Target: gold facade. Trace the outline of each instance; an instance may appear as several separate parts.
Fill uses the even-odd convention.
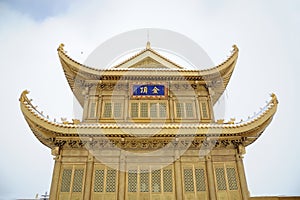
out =
[[[278,102],[274,94],[264,110],[252,120],[241,122],[217,120],[214,118],[213,107],[226,88],[235,66],[238,55],[238,48],[234,46],[231,56],[224,62],[219,65],[207,70],[190,70],[178,65],[162,56],[147,45],[147,48],[131,58],[118,65],[106,70],[99,70],[82,65],[68,57],[61,45],[58,49],[60,60],[70,87],[83,109],[83,116],[81,120],[65,121],[60,123],[51,121],[36,109],[27,97],[27,91],[23,92],[20,98],[20,103],[23,114],[33,132],[42,143],[52,149],[55,162],[50,194],[50,199],[85,199],[101,200],[124,199],[132,200],[137,199],[153,200],[166,199],[225,199],[249,199],[249,194],[243,164],[243,156],[246,146],[254,142],[267,127],[276,111]]]

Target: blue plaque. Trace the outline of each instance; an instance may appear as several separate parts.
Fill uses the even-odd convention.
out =
[[[148,97],[146,96],[153,97],[164,97],[165,95],[165,85],[161,84],[133,84],[132,87],[132,95],[136,97],[138,96],[141,97]]]

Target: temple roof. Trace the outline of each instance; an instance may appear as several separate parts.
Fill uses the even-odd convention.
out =
[[[62,43],[58,49],[58,53],[65,75],[70,87],[81,106],[83,106],[84,98],[84,91],[87,85],[87,81],[118,80],[178,80],[197,81],[209,87],[213,93],[212,100],[213,104],[216,103],[220,96],[222,95],[228,84],[236,63],[238,55],[238,48],[234,45],[231,55],[222,63],[216,66],[209,66],[210,68],[202,70],[188,69],[181,66],[161,55],[149,46],[137,54],[119,64],[108,69],[99,69],[81,64],[68,56],[64,50],[64,46]]]
[[[236,142],[245,146],[246,146],[252,143],[260,136],[271,121],[277,109],[278,102],[275,93],[271,95],[271,99],[265,107],[255,116],[246,121],[237,123],[232,122],[222,123],[167,123],[163,124],[151,123],[120,123],[83,123],[78,120],[73,120],[73,122],[64,122],[60,123],[52,121],[41,112],[36,109],[36,108],[27,97],[28,91],[24,91],[20,97],[20,106],[24,116],[31,129],[37,138],[45,145],[51,148],[59,145],[58,141],[70,141],[76,139],[80,141],[84,140],[89,141],[90,138],[98,138],[107,137],[118,140],[140,136],[140,138],[147,137],[141,133],[142,128],[146,130],[153,129],[160,129],[159,133],[153,136],[158,139],[161,138],[168,138],[172,139],[177,138],[194,138],[203,141],[209,138],[218,142],[226,143],[229,142]],[[124,132],[124,130],[128,130],[131,134]],[[181,132],[177,130],[184,129],[185,131]]]

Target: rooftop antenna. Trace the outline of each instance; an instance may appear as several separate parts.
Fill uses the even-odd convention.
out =
[[[147,30],[147,42],[146,49],[150,49],[150,45],[149,36],[149,30]]]

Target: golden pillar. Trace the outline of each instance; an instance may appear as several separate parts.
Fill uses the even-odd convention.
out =
[[[52,180],[50,191],[50,200],[56,200],[57,198],[58,187],[60,178],[59,179],[61,167],[61,158],[60,151],[59,147],[54,147],[52,150],[52,155],[56,157],[54,158],[55,162],[53,171]]]
[[[216,192],[214,179],[214,175],[212,162],[211,157],[210,155],[206,155],[205,157],[206,163],[207,177],[209,193],[209,198],[210,200],[214,200],[218,199],[216,197]]]
[[[126,170],[125,167],[125,156],[121,151],[119,166],[119,173],[118,190],[118,200],[122,200],[125,199],[125,182],[126,180],[125,173],[126,175],[125,170]]]
[[[89,152],[87,163],[86,172],[85,185],[84,194],[84,198],[85,200],[89,200],[91,197],[92,183],[93,171],[94,163],[94,159],[93,155]]]
[[[237,154],[237,168],[240,180],[241,190],[243,200],[248,200],[249,198],[249,193],[247,185],[245,173],[244,169],[243,160],[242,161],[243,157],[241,154]]]
[[[175,153],[175,159],[178,159],[175,162],[174,166],[175,174],[175,179],[176,195],[176,199],[181,200],[179,199],[183,199],[182,188],[182,180],[181,173],[182,175],[181,164],[180,159],[179,150],[176,150]]]

